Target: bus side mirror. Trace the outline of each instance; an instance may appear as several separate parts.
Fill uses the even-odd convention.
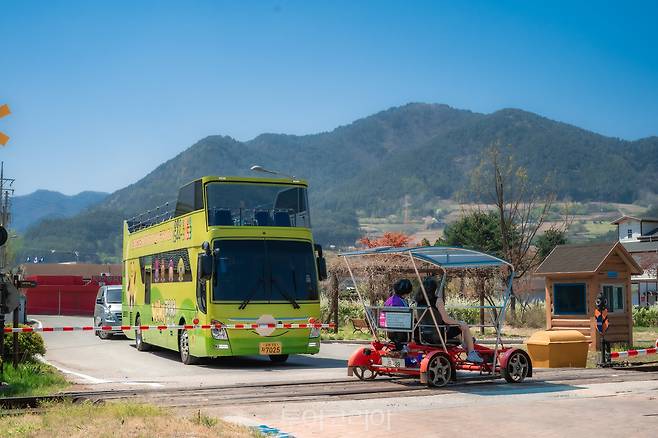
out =
[[[326,262],[326,259],[323,257],[317,257],[318,274],[320,282],[321,281],[326,280],[328,277]]]
[[[321,245],[315,244],[314,246],[315,250],[318,254],[316,260],[318,272],[318,276],[320,281],[326,280],[328,277],[326,262],[326,259],[324,258],[322,249]]]
[[[213,259],[212,255],[209,255],[205,253],[199,254],[199,280],[207,280],[212,278],[213,270]]]

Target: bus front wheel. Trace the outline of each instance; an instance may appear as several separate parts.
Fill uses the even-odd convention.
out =
[[[276,363],[283,363],[287,361],[289,357],[289,355],[287,354],[279,354],[277,355],[269,355],[271,362]]]
[[[189,337],[187,330],[181,330],[179,333],[179,350],[182,363],[186,365],[191,365],[197,362],[197,358],[190,354]]]

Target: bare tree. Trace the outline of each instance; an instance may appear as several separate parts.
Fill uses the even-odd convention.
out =
[[[516,278],[521,278],[529,271],[535,268],[540,260],[533,244],[535,238],[541,230],[551,230],[566,232],[570,222],[567,208],[562,214],[561,221],[548,223],[547,218],[556,201],[557,195],[551,182],[551,176],[547,175],[541,183],[532,182],[526,169],[517,163],[511,155],[501,152],[500,144],[495,144],[484,152],[480,163],[473,171],[471,185],[472,195],[480,205],[492,205],[500,220],[501,248],[503,257],[515,266]],[[515,300],[512,296],[512,309],[515,305]]]

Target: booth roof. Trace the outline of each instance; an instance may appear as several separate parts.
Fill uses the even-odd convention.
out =
[[[596,243],[572,245],[562,245],[556,246],[553,250],[540,265],[534,273],[538,275],[558,274],[591,273],[597,272],[601,266],[612,252],[616,252],[625,262],[629,267],[630,272],[636,275],[643,272],[637,263],[626,250],[620,242],[605,242],[603,243]]]

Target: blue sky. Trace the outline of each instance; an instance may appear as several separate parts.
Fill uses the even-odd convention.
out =
[[[83,190],[112,191],[137,181],[158,165],[207,135],[226,134],[245,141],[263,132],[303,134],[329,130],[375,112],[412,101],[435,102],[485,113],[513,106],[611,136],[632,139],[658,134],[658,37],[655,26],[658,3],[499,1],[494,2],[276,1],[21,1],[0,0],[0,103],[9,103],[14,114],[0,121],[0,130],[13,137],[0,154],[9,175],[16,178],[17,195],[45,188],[73,194]]]

